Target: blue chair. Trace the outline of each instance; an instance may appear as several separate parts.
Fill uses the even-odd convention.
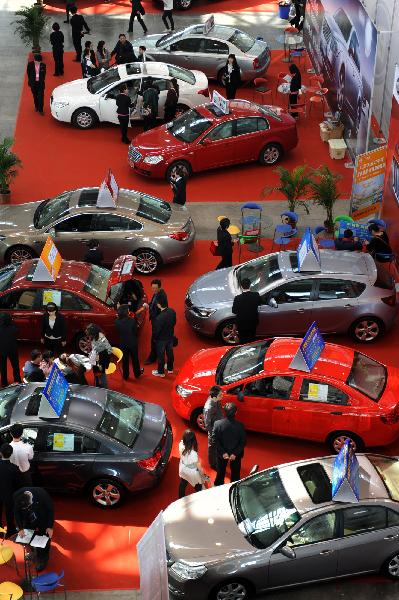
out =
[[[58,587],[63,587],[64,595],[64,599],[67,600],[66,589],[64,584],[60,583],[64,576],[64,572],[63,570],[58,574],[54,572],[45,573],[31,579],[31,585],[33,589],[36,593],[39,598],[42,593],[50,592],[54,592]]]
[[[250,251],[258,254],[263,248],[261,245],[262,217],[262,206],[254,202],[247,202],[241,206],[241,235],[239,235],[239,262],[241,259],[241,251],[243,244]]]
[[[335,248],[335,244],[333,239],[317,239],[317,240],[319,247],[326,249],[329,248]],[[323,226],[316,226],[314,230],[314,235],[316,236],[325,231],[327,229]]]
[[[295,236],[297,232],[296,228],[292,229],[291,225],[287,224],[286,225],[282,224],[277,226],[275,230],[272,245],[272,252],[276,243],[280,248],[283,246],[287,246]]]

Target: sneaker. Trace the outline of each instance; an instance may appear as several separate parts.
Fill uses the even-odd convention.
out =
[[[161,377],[164,378],[165,376],[165,374],[164,373],[160,373],[156,370],[153,370],[152,373],[153,376]]]

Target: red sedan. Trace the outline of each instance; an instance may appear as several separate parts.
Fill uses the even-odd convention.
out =
[[[212,103],[196,107],[169,123],[136,136],[129,148],[128,155],[129,164],[137,173],[148,176],[169,178],[177,166],[184,167],[188,174],[245,162],[258,161],[263,165],[275,165],[284,153],[294,148],[298,142],[296,123],[294,118],[277,107],[263,106],[244,100],[229,101],[229,114],[222,114]]]
[[[173,391],[173,405],[179,415],[203,428],[202,412],[210,387],[216,384],[220,385],[224,392],[223,403],[234,401],[238,406],[238,418],[251,430],[327,443],[337,453],[346,438],[351,438],[354,447],[360,450],[366,446],[381,446],[391,444],[399,434],[399,369],[386,367],[368,356],[349,348],[327,343],[311,374],[289,368],[290,364],[301,343],[300,339],[276,338],[234,348],[224,347],[199,351],[185,363],[176,379]]]
[[[119,257],[115,262],[111,271],[91,264],[74,261],[63,261],[55,283],[31,281],[37,264],[37,259],[26,261],[18,265],[10,264],[0,270],[0,312],[10,313],[18,329],[20,340],[37,341],[41,338],[41,324],[44,308],[48,302],[55,302],[66,319],[67,329],[67,341],[72,343],[76,349],[85,352],[88,348],[88,341],[84,333],[88,324],[94,322],[100,327],[111,341],[115,340],[116,332],[114,325],[116,317],[115,304],[126,293],[126,287],[134,294],[138,309],[146,300],[141,282],[132,278],[134,263],[131,255]],[[143,310],[138,316],[139,325],[143,323],[146,314]]]

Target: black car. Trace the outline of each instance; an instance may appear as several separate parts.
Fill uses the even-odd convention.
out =
[[[112,508],[118,506],[127,492],[135,492],[155,486],[166,469],[173,441],[172,431],[163,409],[157,405],[140,401],[114,391],[90,386],[71,385],[60,417],[55,419],[42,419],[39,415],[40,406],[44,384],[12,385],[0,391],[0,435],[2,443],[11,441],[9,429],[13,423],[21,423],[24,428],[23,438],[34,447],[34,458],[32,462],[33,483],[51,491],[86,492],[95,504],[104,508]]]

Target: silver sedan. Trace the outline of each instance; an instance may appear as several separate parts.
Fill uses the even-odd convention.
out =
[[[120,189],[115,208],[100,208],[96,206],[99,188],[83,188],[73,191],[67,191],[52,199],[0,208],[0,262],[17,263],[39,255],[48,236],[52,236],[62,257],[69,260],[83,260],[87,250],[87,243],[94,238],[99,241],[105,264],[112,264],[118,256],[132,253],[137,257],[136,270],[143,274],[153,273],[160,265],[177,261],[188,255],[193,246],[195,237],[195,228],[187,209],[137,191]]]
[[[148,35],[133,42],[134,49],[137,54],[139,45],[145,46],[147,50],[146,55],[148,60],[168,62],[185,68],[199,70],[206,74],[208,78],[217,79],[219,83],[223,84],[223,69],[230,53],[235,54],[241,70],[241,77],[243,81],[250,81],[264,73],[268,68],[270,61],[270,50],[268,45],[265,41],[256,39],[247,33],[233,27],[221,25],[215,25],[208,34],[204,34],[204,24],[197,24],[169,33]]]

